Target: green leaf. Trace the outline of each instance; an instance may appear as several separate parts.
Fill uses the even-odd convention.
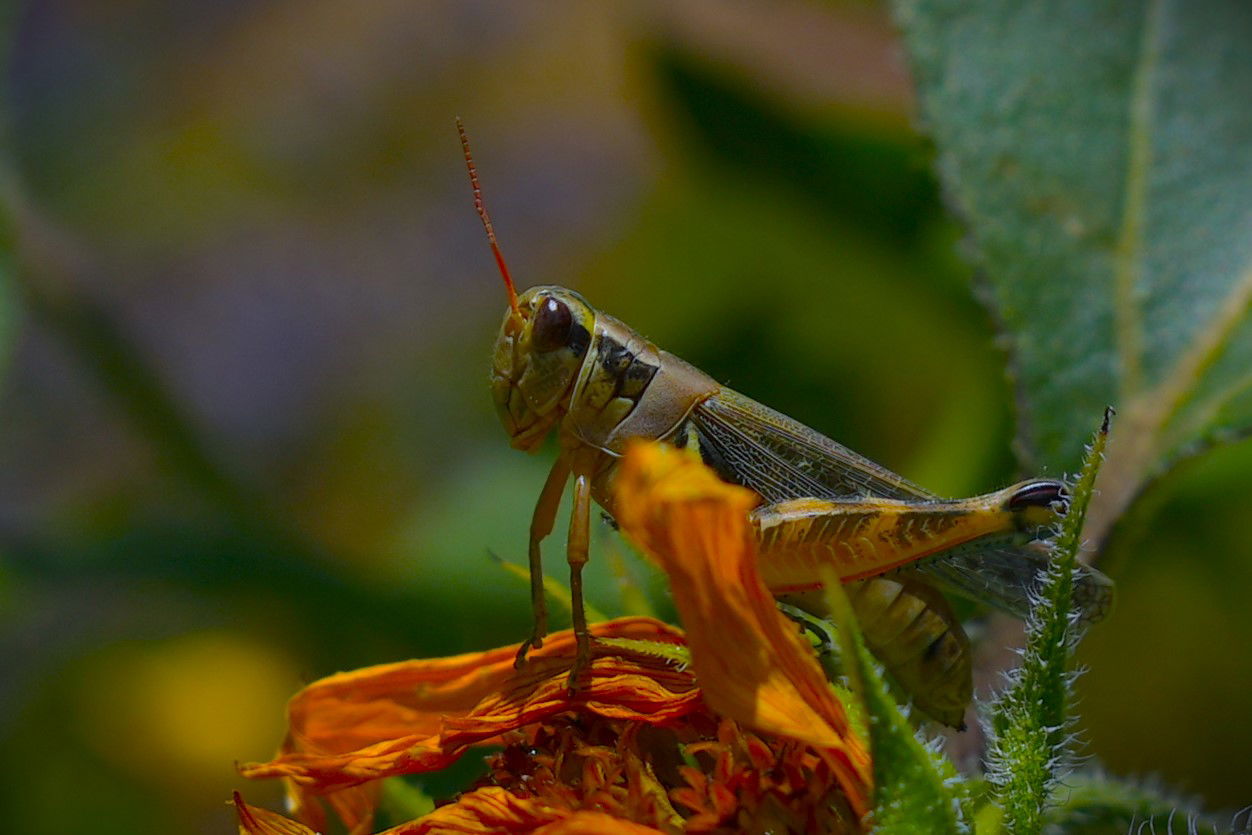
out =
[[[875,788],[871,822],[875,833],[955,833],[968,831],[962,810],[963,784],[951,763],[938,752],[923,744],[893,698],[875,661],[865,646],[850,605],[839,581],[832,573],[825,581],[827,605],[836,624],[844,670],[864,704],[869,726]]]
[[[1140,3],[1081,0],[895,0],[895,9],[915,69],[924,120],[938,147],[940,173],[952,203],[968,223],[972,255],[986,278],[986,298],[1001,322],[1013,356],[1019,394],[1021,450],[1031,465],[1059,471],[1074,465],[1089,416],[1111,402],[1122,416],[1117,441],[1111,444],[1086,535],[1098,542],[1148,480],[1194,449],[1252,429],[1252,107],[1252,17],[1246,4],[1217,0],[1150,0]]]
[[[988,778],[1000,802],[1007,832],[1032,834],[1042,830],[1044,812],[1057,779],[1068,766],[1069,722],[1067,712],[1073,678],[1068,661],[1079,636],[1073,603],[1074,576],[1084,523],[1108,435],[1110,411],[1106,411],[1104,421],[1087,453],[1080,476],[1074,486],[1070,509],[1063,519],[1038,596],[1026,625],[1026,645],[1021,666],[1012,672],[1009,687],[996,699],[991,716],[991,736],[987,752]]]
[[[1071,775],[1056,792],[1056,806],[1048,815],[1049,830],[1074,835],[1098,835],[1111,832],[1156,832],[1223,832],[1218,816],[1207,814],[1184,798],[1173,795],[1148,781],[1132,781],[1097,773]],[[1238,820],[1231,820],[1226,831],[1237,832]],[[1246,813],[1237,816],[1242,820]]]
[[[691,658],[689,649],[685,646],[655,641],[624,638],[596,638],[596,644],[616,648],[666,661],[681,669],[690,665]]]

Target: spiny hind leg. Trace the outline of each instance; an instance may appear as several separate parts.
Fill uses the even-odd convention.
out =
[[[972,662],[969,640],[946,599],[937,590],[905,573],[875,578],[848,585],[849,597],[868,647],[881,661],[922,712],[948,726],[965,729],[964,715],[972,697]]]
[[[968,638],[943,595],[905,572],[845,584],[845,589],[861,629],[866,645],[883,664],[918,709],[928,716],[949,726],[964,729],[964,715],[972,696],[972,663]],[[822,591],[785,594],[780,601],[822,619],[831,617]]]
[[[531,636],[520,645],[515,661],[515,667],[520,668],[525,664],[527,652],[532,648],[540,648],[547,633],[547,613],[543,582],[541,543],[553,530],[563,490],[570,474],[570,468],[564,458],[559,458],[551,469],[535,507],[530,528],[528,550],[533,620]]]
[[[1022,535],[1024,513],[1044,512],[1031,504],[1023,510],[1015,504],[1019,492],[1011,489],[960,500],[920,499],[901,500],[872,497],[846,499],[798,498],[754,508],[750,517],[757,536],[763,577],[770,588],[789,590],[818,586],[823,569],[832,568],[845,580],[863,579],[890,571],[924,558],[976,542],[1013,540]]]

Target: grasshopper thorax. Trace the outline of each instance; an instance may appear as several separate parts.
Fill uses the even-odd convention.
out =
[[[571,393],[595,331],[595,311],[577,293],[558,286],[537,286],[518,296],[516,313],[511,307],[506,313],[495,345],[492,372],[492,391],[497,411],[515,448],[531,451],[559,423],[568,409]]]

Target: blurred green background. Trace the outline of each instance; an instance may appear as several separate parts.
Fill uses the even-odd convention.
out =
[[[885,10],[869,3],[622,4],[443,2],[54,0],[12,6],[4,95],[15,178],[5,197],[18,211],[16,268],[0,276],[0,789],[7,832],[233,832],[225,801],[237,786],[257,805],[280,806],[278,786],[238,780],[232,762],[268,758],[282,736],[285,697],[315,677],[376,662],[481,649],[520,640],[530,620],[525,586],[488,556],[522,562],[529,514],[553,454],[512,452],[490,406],[486,363],[506,303],[471,202],[453,119],[465,118],[502,247],[520,284],[563,283],[713,375],[948,496],[988,490],[1013,480],[1011,382],[931,172],[928,145],[913,129],[909,75]],[[1252,616],[1246,602],[1252,559],[1246,521],[1252,487],[1252,443],[1209,452],[1151,491],[1119,533],[1110,557],[1120,584],[1119,609],[1084,644],[1080,711],[1087,752],[1114,773],[1152,775],[1219,808],[1252,803]],[[623,612],[616,535],[598,532],[590,600],[606,614]],[[664,591],[646,567],[628,559],[627,570],[665,612]]]

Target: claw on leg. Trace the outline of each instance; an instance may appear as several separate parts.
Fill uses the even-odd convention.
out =
[[[532,649],[540,649],[543,645],[543,635],[536,630],[521,644],[515,658],[514,668],[519,670],[523,668],[527,661],[528,652]]]
[[[522,669],[525,665],[529,650],[542,648],[547,631],[547,619],[546,604],[542,584],[542,570],[538,558],[539,550],[537,541],[532,540],[531,568],[533,624],[531,634],[520,646],[516,656],[514,665],[515,669]]]
[[[521,669],[525,666],[528,652],[532,649],[540,649],[543,645],[544,639],[547,634],[547,622],[546,601],[543,593],[541,567],[538,574],[534,573],[537,566],[538,543],[536,541],[532,550],[532,606],[534,619],[531,634],[519,647],[514,664],[515,669]],[[538,580],[538,588],[534,588],[536,576]]]
[[[563,458],[556,461],[548,476],[534,510],[530,529],[528,554],[531,588],[532,607],[534,618],[531,635],[519,648],[514,665],[517,670],[524,667],[529,650],[542,648],[547,631],[547,615],[543,584],[543,574],[541,554],[541,541],[552,532],[564,487],[569,477],[570,468]]]
[[[591,641],[587,632],[576,633],[577,648],[575,660],[569,672],[566,683],[566,689],[570,695],[575,694],[581,687],[580,677],[590,664],[591,656]]]

